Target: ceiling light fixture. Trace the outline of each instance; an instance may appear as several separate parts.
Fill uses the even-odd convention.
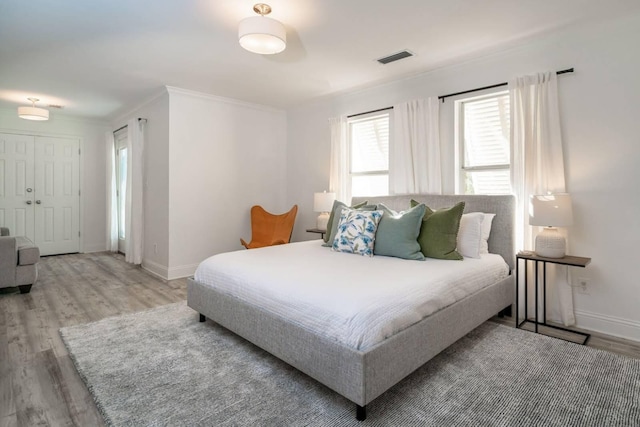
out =
[[[260,3],[253,6],[253,10],[261,16],[254,16],[244,19],[240,22],[238,35],[240,45],[245,49],[251,52],[261,54],[276,54],[285,50],[286,46],[286,30],[282,23],[271,18],[266,17],[271,11],[271,7],[266,4]]]
[[[31,107],[26,106],[22,106],[18,108],[18,114],[20,118],[28,120],[44,121],[49,119],[49,112],[47,109],[36,107],[35,103],[40,100],[36,98],[26,98],[33,103]]]

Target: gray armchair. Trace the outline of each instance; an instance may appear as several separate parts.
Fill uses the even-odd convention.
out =
[[[39,248],[26,237],[9,236],[9,229],[0,226],[0,288],[13,287],[18,287],[21,293],[28,293],[37,279],[37,264],[40,258]]]

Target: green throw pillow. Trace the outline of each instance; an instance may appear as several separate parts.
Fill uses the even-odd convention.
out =
[[[324,242],[323,246],[331,247],[337,233],[337,229],[340,216],[343,207],[348,207],[345,203],[335,200],[333,204],[332,210],[327,224],[327,231],[324,236]],[[365,201],[350,207],[352,209],[361,209],[369,211],[375,210],[375,206],[367,206],[367,201]]]
[[[450,208],[441,209],[434,211],[427,206],[418,240],[422,252],[426,257],[439,259],[452,260],[461,260],[464,258],[456,251],[457,241],[457,236],[461,218],[464,210],[465,202],[460,202]],[[411,199],[411,207],[416,206],[420,203]]]
[[[390,209],[383,204],[379,204],[377,209],[383,211],[384,213],[378,225],[375,239],[374,254],[401,258],[411,260],[425,260],[420,245],[417,240],[420,232],[423,219],[427,208],[424,204],[419,204],[406,211],[398,213]]]

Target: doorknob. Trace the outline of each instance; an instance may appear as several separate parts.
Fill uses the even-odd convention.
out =
[[[31,200],[27,200],[26,203],[26,204],[31,205],[32,203],[32,201]]]
[[[36,200],[35,203],[37,204],[41,204],[41,200]]]
[[[32,188],[27,188],[26,191],[29,192],[29,193],[33,191]]]

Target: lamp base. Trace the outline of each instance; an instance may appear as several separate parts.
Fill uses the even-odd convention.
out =
[[[557,228],[551,227],[545,227],[542,232],[537,235],[535,241],[535,251],[538,256],[549,258],[563,258],[566,253],[566,239],[559,233]]]
[[[316,224],[316,228],[320,230],[326,230],[327,228],[328,222],[330,215],[328,212],[323,212],[317,217]]]

